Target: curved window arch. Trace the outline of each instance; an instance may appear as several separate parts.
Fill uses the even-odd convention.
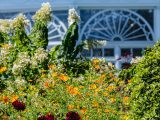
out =
[[[142,16],[135,12],[127,9],[115,9],[111,10],[104,10],[99,12],[91,17],[87,22],[82,29],[80,36],[80,40],[91,39],[101,40],[114,41],[152,41],[154,40],[154,36],[153,31],[150,25],[149,24]]]

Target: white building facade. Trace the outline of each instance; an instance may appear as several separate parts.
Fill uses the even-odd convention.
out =
[[[52,5],[53,13],[53,20],[48,24],[49,34],[48,32],[50,43],[49,41],[49,46],[60,44],[63,38],[68,27],[67,16],[68,18],[68,9],[73,8],[77,10],[80,15],[81,19],[79,26],[80,30],[79,31],[79,41],[86,40],[106,40],[107,44],[101,47],[95,48],[89,51],[85,50],[84,55],[88,57],[103,57],[110,61],[114,63],[117,68],[121,68],[123,64],[124,60],[120,60],[121,56],[126,56],[126,54],[130,54],[134,57],[138,56],[142,56],[144,50],[148,46],[154,45],[157,40],[160,39],[160,0],[136,0],[138,1],[132,0],[11,0],[0,0],[0,19],[8,19],[13,18],[22,12],[30,19],[35,12],[40,7],[42,2],[48,2]],[[33,24],[31,21],[30,26],[27,30],[29,32]]]

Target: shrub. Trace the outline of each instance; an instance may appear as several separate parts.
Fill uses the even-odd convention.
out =
[[[131,103],[130,102],[131,110],[131,115],[130,115],[132,119],[139,120],[144,119],[142,120],[147,120],[151,119],[158,120],[160,119],[160,82],[159,83],[160,77],[160,42],[158,42],[153,48],[146,50],[145,56],[144,57],[137,66],[135,70],[135,74],[132,80],[133,85],[132,86]]]

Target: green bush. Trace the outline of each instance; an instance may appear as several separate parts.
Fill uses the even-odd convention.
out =
[[[144,57],[137,66],[135,70],[135,74],[132,80],[132,87],[133,89],[131,95],[131,99],[130,103],[131,109],[131,113],[130,115],[131,119],[137,120],[141,120],[141,119],[145,120],[149,120],[151,119],[156,120],[160,120],[160,40],[154,47],[145,51],[145,55]]]

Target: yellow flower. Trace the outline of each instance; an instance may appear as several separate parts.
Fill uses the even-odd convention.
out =
[[[13,95],[11,101],[12,103],[18,99],[20,97],[16,95]]]
[[[53,65],[49,65],[48,68],[51,69],[55,69],[56,67],[56,65],[52,64]]]
[[[125,115],[121,117],[123,118],[121,119],[125,120],[129,120],[129,119],[128,115]]]
[[[99,103],[95,101],[94,103],[93,101],[92,107],[98,107],[99,105]]]
[[[83,115],[87,112],[87,109],[85,108],[83,108],[80,110]]]
[[[96,88],[95,91],[95,92],[99,92],[100,90],[100,88]]]
[[[46,74],[44,73],[42,73],[41,78],[45,78],[46,76]]]
[[[29,88],[31,91],[36,90],[36,87],[34,86],[29,86]]]
[[[116,87],[112,85],[109,86],[105,89],[110,92],[114,90],[115,90]]]
[[[56,77],[57,75],[56,71],[55,73],[54,71],[51,75],[52,77]]]
[[[3,73],[7,71],[7,67],[1,67],[0,69],[0,73]]]
[[[60,74],[59,76],[59,80],[60,79],[65,82],[70,78],[66,75],[62,74]]]
[[[100,79],[102,79],[106,78],[106,74],[102,74],[100,77]]]
[[[89,87],[89,89],[96,89],[97,88],[96,84],[91,84]]]
[[[90,93],[88,92],[87,91],[86,96],[90,96]]]
[[[110,102],[113,103],[117,102],[116,101],[116,99],[114,98],[110,98]]]
[[[74,107],[74,105],[68,105],[67,108],[68,110],[72,110]]]
[[[105,92],[102,94],[106,97],[110,96],[109,95],[107,92]]]
[[[114,77],[113,80],[113,81],[117,83],[119,81],[118,78]]]
[[[93,65],[97,64],[101,61],[97,58],[94,58],[92,61]]]

